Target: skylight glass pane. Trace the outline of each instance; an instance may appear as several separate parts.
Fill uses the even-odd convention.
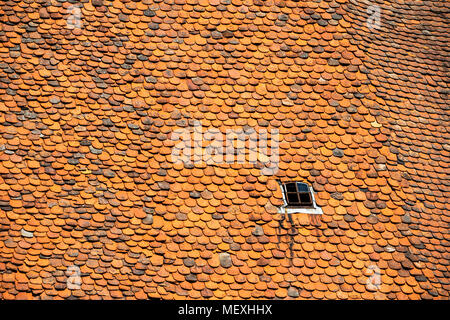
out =
[[[297,188],[299,192],[309,192],[308,186],[306,184],[302,183],[297,183]]]
[[[301,193],[300,195],[299,193],[300,198],[300,202],[303,204],[311,204],[312,202],[311,198],[309,193]]]
[[[286,200],[288,200],[288,204],[296,203],[297,204],[299,203],[298,194],[296,193],[288,193],[287,195],[288,199]]]
[[[295,183],[287,183],[286,186],[286,192],[297,192],[296,188],[295,187]]]

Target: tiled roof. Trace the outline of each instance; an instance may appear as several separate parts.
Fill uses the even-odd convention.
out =
[[[0,8],[0,299],[57,299],[73,297],[84,299],[182,299],[449,299],[449,221],[448,44],[449,3],[438,1],[414,1],[370,2],[337,0],[329,1],[215,0],[93,1],[5,0]],[[279,165],[276,174],[263,175],[260,164],[178,164],[171,161],[173,131],[193,125],[197,120],[205,128],[279,130]],[[278,212],[283,200],[277,180],[307,182],[314,188],[323,215],[292,214],[289,219]],[[79,266],[80,288],[68,287],[68,269]],[[367,23],[371,4],[380,10],[380,22],[374,29]],[[75,5],[79,3],[82,24],[71,26]],[[375,288],[367,284],[378,269],[381,281]]]

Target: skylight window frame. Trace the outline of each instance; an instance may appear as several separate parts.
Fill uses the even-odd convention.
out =
[[[317,206],[315,199],[315,195],[314,191],[310,185],[304,182],[296,181],[290,181],[284,182],[278,181],[282,192],[284,205],[278,210],[282,213],[291,214],[295,213],[318,214],[324,214],[321,208]],[[297,183],[302,184],[306,186],[311,200],[311,205],[303,205],[301,204],[297,205],[293,205],[288,202],[287,197],[288,193],[292,193],[287,191],[287,184],[295,183],[297,192],[298,191],[298,187]],[[301,193],[307,193],[302,191]]]

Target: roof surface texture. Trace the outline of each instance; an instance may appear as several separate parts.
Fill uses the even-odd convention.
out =
[[[5,0],[0,6],[0,299],[148,299],[449,299],[449,118],[448,105],[449,1],[301,1],[219,0],[109,1]],[[262,174],[263,163],[175,163],[171,157],[176,142],[172,138],[175,131],[197,124],[225,133],[227,129],[279,130],[279,164],[273,174]],[[277,180],[308,182],[324,215],[293,214],[287,217],[278,210],[284,201]]]

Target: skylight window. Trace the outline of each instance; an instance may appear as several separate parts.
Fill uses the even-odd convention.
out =
[[[298,213],[319,214],[323,214],[322,209],[317,206],[315,202],[314,193],[313,189],[309,185],[305,183],[299,182],[288,182],[282,183],[279,181],[283,196],[284,204],[281,209],[283,213]]]

